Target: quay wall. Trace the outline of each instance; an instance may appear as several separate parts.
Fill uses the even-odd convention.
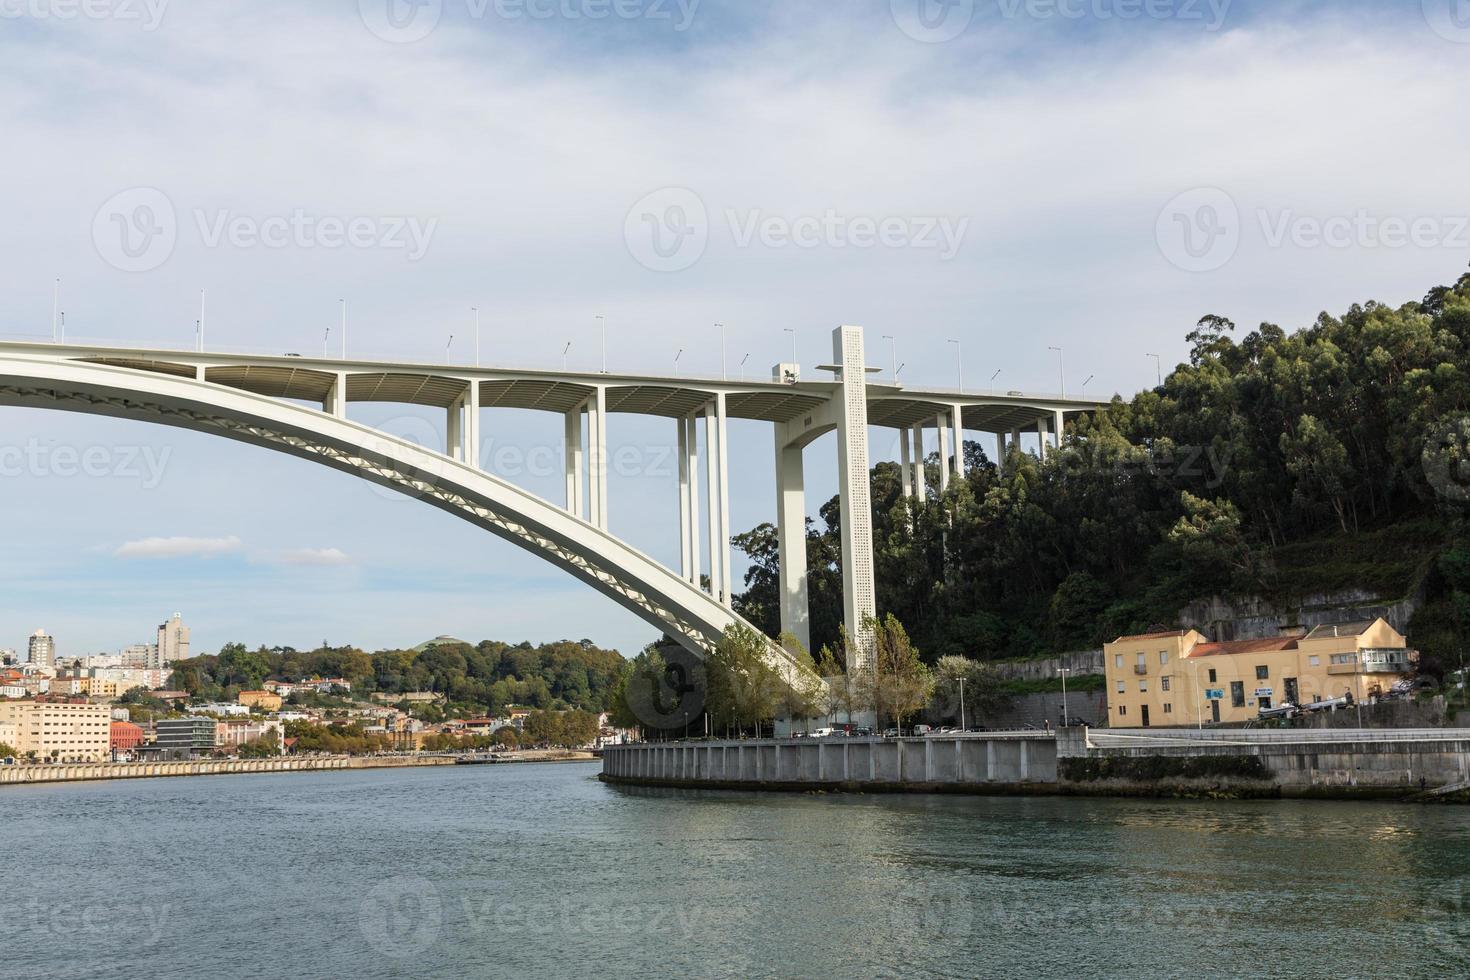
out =
[[[323,771],[453,764],[453,758],[423,757],[348,758],[344,757],[302,758],[283,757],[273,759],[77,764],[59,764],[23,765],[0,767],[0,785],[86,781],[110,779],[129,779],[238,774]]]
[[[1230,738],[1154,740],[1139,745],[1093,744],[1088,729],[1076,728],[1054,733],[993,733],[901,739],[854,738],[646,743],[606,748],[603,757],[603,780],[611,783],[702,788],[808,791],[812,790],[1107,795],[1405,798],[1426,792],[1470,784],[1470,732],[1402,737],[1386,732],[1315,733],[1311,741],[1292,740],[1274,733],[1229,733]]]

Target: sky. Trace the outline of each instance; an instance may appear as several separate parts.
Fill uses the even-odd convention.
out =
[[[339,299],[349,301],[351,355],[470,363],[477,307],[485,363],[535,367],[600,364],[598,314],[606,317],[612,370],[718,374],[724,323],[731,367],[764,374],[796,344],[804,366],[827,362],[839,323],[865,327],[870,361],[915,384],[1132,395],[1185,355],[1184,333],[1205,313],[1293,329],[1371,298],[1397,306],[1459,276],[1470,262],[1469,2],[1450,0],[1309,3],[1212,0],[892,0],[722,3],[710,0],[335,0],[307,5],[266,0],[0,0],[0,121],[7,177],[0,186],[0,340],[50,339],[57,279],[69,340],[189,347],[207,290],[206,345],[219,350],[314,353],[341,344]],[[36,410],[6,409],[0,432],[0,649],[45,627],[64,656],[118,650],[181,611],[203,652],[225,643],[401,647],[442,633],[515,642],[586,638],[633,654],[654,630],[548,564],[436,510],[300,460],[190,432]],[[611,530],[672,565],[678,553],[672,422],[613,416],[609,443],[638,462],[611,482]],[[482,426],[492,472],[559,500],[560,419],[544,414],[488,411]],[[732,424],[733,528],[774,519],[769,427]],[[429,441],[443,438],[443,418],[405,406],[352,404],[350,417]],[[807,450],[812,513],[836,487],[832,437]],[[874,458],[897,455],[891,433],[873,430]]]

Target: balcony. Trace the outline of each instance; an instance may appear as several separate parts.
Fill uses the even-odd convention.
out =
[[[1134,673],[1137,675],[1147,675],[1147,665],[1143,664],[1134,665]]]

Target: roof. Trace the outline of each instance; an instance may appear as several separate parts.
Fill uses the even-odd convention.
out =
[[[1306,635],[1305,639],[1314,639],[1358,636],[1365,632],[1379,621],[1375,620],[1359,621],[1336,624],[1326,624],[1315,627]]]
[[[1189,629],[1179,629],[1170,631],[1123,636],[1113,642],[1120,643],[1168,638],[1178,638],[1194,631]]]
[[[1294,635],[1258,639],[1218,642],[1199,643],[1185,655],[1189,658],[1285,651],[1297,648],[1298,641],[1301,637]]]

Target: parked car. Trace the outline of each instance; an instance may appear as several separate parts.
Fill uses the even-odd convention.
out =
[[[934,732],[932,726],[920,724],[913,727],[912,734],[917,737],[927,736]]]
[[[887,738],[894,738],[899,737],[900,733],[897,728],[888,728],[883,731],[882,737]]]

